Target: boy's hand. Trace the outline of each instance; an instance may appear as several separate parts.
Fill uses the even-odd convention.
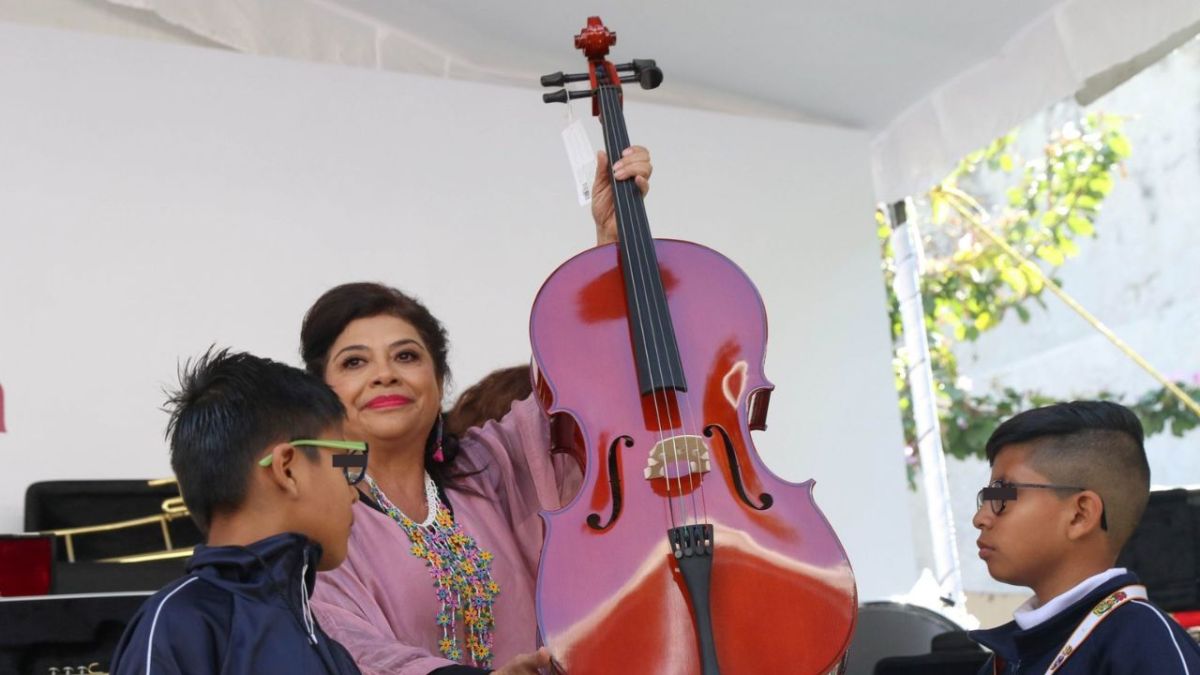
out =
[[[597,158],[597,169],[593,185],[592,204],[592,212],[597,230],[597,245],[617,242],[617,227],[612,186],[609,176],[607,156],[604,151],[599,151]],[[623,151],[621,159],[614,163],[614,174],[617,180],[632,178],[644,197],[649,189],[648,181],[653,169],[648,150],[640,146],[632,146]]]
[[[543,646],[535,652],[519,655],[499,669],[494,671],[495,675],[538,675],[540,669],[549,667],[551,661],[549,651]]]

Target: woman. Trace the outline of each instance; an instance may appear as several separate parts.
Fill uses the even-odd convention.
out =
[[[317,300],[304,319],[301,338],[305,366],[332,386],[347,409],[347,437],[366,440],[371,448],[367,478],[363,482],[346,562],[334,571],[323,573],[312,604],[324,629],[351,652],[364,674],[442,675],[488,672],[493,664],[503,664],[498,674],[534,673],[548,665],[548,653],[536,649],[535,577],[543,533],[538,511],[562,507],[579,488],[580,468],[563,456],[550,457],[547,419],[533,398],[516,403],[504,420],[468,431],[460,440],[443,431],[442,397],[448,375],[446,334],[439,321],[421,304],[393,288],[363,282],[336,287]],[[593,202],[598,244],[616,240],[616,228],[606,159],[599,157]],[[645,194],[651,169],[648,152],[635,146],[612,167],[616,180],[633,178]]]

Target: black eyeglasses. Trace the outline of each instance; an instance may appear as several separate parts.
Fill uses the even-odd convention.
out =
[[[289,442],[294,446],[323,447],[333,449],[348,450],[347,454],[333,455],[332,460],[333,467],[342,469],[346,480],[349,485],[356,485],[365,477],[368,458],[368,446],[366,442],[331,440],[309,439],[297,439]],[[266,467],[271,465],[273,458],[273,454],[268,454],[258,462],[259,466]]]
[[[995,515],[1000,515],[1005,509],[1007,501],[1017,499],[1018,488],[1036,488],[1060,490],[1076,492],[1088,490],[1084,487],[1053,484],[1019,483],[1001,481],[997,480],[980,490],[977,494],[977,511],[982,508],[984,503],[988,502],[992,511]],[[1105,510],[1101,501],[1102,505],[1100,524],[1102,530],[1107,530],[1107,523]]]

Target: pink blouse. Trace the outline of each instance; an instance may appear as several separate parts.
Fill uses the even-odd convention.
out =
[[[479,495],[451,487],[446,491],[456,520],[482,549],[493,553],[492,577],[501,587],[493,608],[495,620],[492,668],[498,668],[519,654],[533,651],[538,647],[535,607],[535,580],[544,531],[539,511],[561,508],[577,491],[583,475],[573,460],[564,455],[550,455],[548,421],[534,397],[516,403],[502,420],[469,430],[461,440],[463,454],[455,464],[466,470],[482,469],[481,473],[460,480],[461,484],[477,491]],[[311,606],[325,631],[348,649],[365,675],[422,675],[455,663],[440,656],[437,645],[443,631],[435,622],[440,606],[426,561],[410,552],[410,541],[402,528],[388,516],[358,502],[346,560],[337,569],[319,574]],[[462,621],[458,620],[459,642],[463,641]]]

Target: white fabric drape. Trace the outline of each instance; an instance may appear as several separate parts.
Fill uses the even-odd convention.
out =
[[[878,199],[888,203],[924,191],[947,174],[962,156],[985,144],[1048,105],[1085,89],[1099,90],[1146,65],[1148,55],[1200,33],[1200,0],[1047,0],[1047,12],[1018,30],[993,57],[978,63],[963,63],[959,73],[936,87],[873,133],[872,174]],[[503,39],[494,35],[470,34],[438,11],[436,3],[406,2],[403,7],[419,30],[390,25],[333,0],[107,0],[114,4],[152,11],[168,22],[241,52],[523,86],[533,81],[531,71],[511,64],[505,67],[474,62],[454,45],[467,41]],[[727,93],[694,88],[672,92],[670,102],[685,106],[720,109],[739,114],[739,106]],[[880,68],[890,67],[886,53],[875,56]],[[795,119],[795,111],[773,111]],[[752,113],[772,115],[760,106]],[[787,58],[787,46],[781,46],[781,58]],[[810,63],[813,68],[837,66]]]

